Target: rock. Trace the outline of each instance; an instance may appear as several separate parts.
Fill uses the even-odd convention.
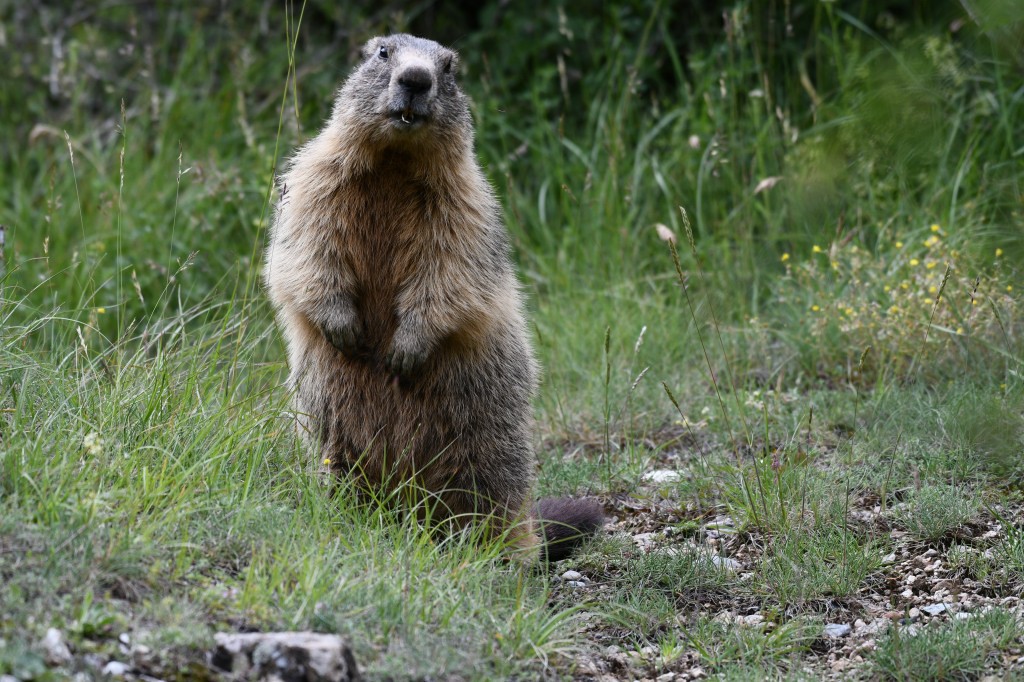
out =
[[[671,682],[676,679],[676,674],[673,672],[667,672],[655,678],[656,682]]]
[[[641,533],[633,536],[633,542],[641,549],[645,551],[651,551],[655,545],[655,538],[660,535],[657,533],[649,532],[647,533]]]
[[[833,672],[842,672],[846,670],[851,664],[849,660],[841,658],[834,661],[830,666]]]
[[[50,666],[64,666],[72,660],[72,655],[64,639],[62,632],[55,628],[49,628],[41,642],[45,662]]]
[[[650,471],[644,474],[643,479],[642,480],[658,484],[675,483],[681,479],[681,474],[676,471],[664,469]]]
[[[950,610],[950,607],[944,603],[938,603],[921,607],[921,611],[927,613],[932,616],[937,616],[942,613]]]
[[[335,635],[306,632],[279,632],[275,633],[216,633],[214,637],[217,647],[212,660],[214,667],[231,672],[234,679],[259,680],[285,679],[296,682],[348,682],[362,679],[350,648],[343,639]]]
[[[742,564],[738,561],[734,559],[717,555],[711,555],[711,562],[718,568],[725,570],[734,572],[738,571],[742,568]]]
[[[894,552],[884,556],[881,561],[883,565],[887,564],[891,564],[895,562],[896,556]]]
[[[912,589],[908,588],[902,592],[901,595],[903,598],[908,599],[912,598],[914,593]]]
[[[110,661],[103,667],[102,672],[105,675],[111,677],[123,677],[131,670],[131,666],[121,662],[115,661]]]
[[[913,621],[919,619],[921,615],[921,611],[918,607],[914,607],[909,610],[907,616]]]
[[[103,657],[96,653],[90,652],[82,656],[82,661],[86,667],[99,671],[103,668],[105,662]]]
[[[851,632],[852,627],[848,624],[829,623],[825,625],[824,630],[825,636],[831,638],[838,638],[846,636]]]
[[[578,588],[582,588],[587,586],[586,582],[578,580],[570,580],[565,583],[568,587]]]
[[[873,650],[876,648],[876,643],[874,639],[867,639],[856,648],[856,652],[865,652]]]
[[[759,614],[754,614],[746,616],[740,616],[737,620],[740,625],[751,627],[759,627],[763,625],[765,619],[763,615]]]
[[[578,581],[583,579],[582,574],[577,571],[573,570],[566,570],[561,576],[562,579],[568,581]]]
[[[4,674],[0,676],[0,682],[20,682],[17,678],[11,675]]]

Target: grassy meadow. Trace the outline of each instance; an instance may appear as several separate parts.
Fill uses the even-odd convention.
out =
[[[459,4],[325,3],[49,3],[0,6],[0,188],[0,606],[0,673],[19,680],[98,679],[111,660],[160,680],[221,679],[208,660],[215,631],[313,630],[344,635],[368,679],[464,680],[511,679],[965,679],[1024,673],[1024,268],[1024,10],[1015,2],[748,0],[714,3],[632,0],[538,6],[494,2],[473,13]],[[390,30],[406,30],[444,41],[462,53],[462,85],[474,102],[478,154],[504,206],[544,375],[536,404],[540,494],[597,495],[610,515],[606,531],[566,562],[534,572],[506,564],[500,548],[457,538],[445,543],[382,506],[355,504],[343,481],[325,479],[294,435],[283,343],[260,283],[262,249],[275,196],[272,179],[291,150],[319,129],[363,39]],[[41,643],[50,627],[61,630],[72,656],[56,662]]]

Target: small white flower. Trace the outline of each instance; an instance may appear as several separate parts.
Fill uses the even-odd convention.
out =
[[[97,432],[91,432],[86,435],[83,441],[83,447],[87,454],[95,456],[101,454],[103,451],[103,440]]]

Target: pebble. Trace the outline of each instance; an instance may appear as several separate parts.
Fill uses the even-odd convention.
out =
[[[742,564],[738,561],[734,559],[717,555],[712,555],[711,558],[712,563],[718,568],[725,570],[736,572],[742,568]]]
[[[876,649],[876,643],[874,639],[868,639],[861,644],[857,647],[856,651],[860,652],[864,652]]]
[[[830,623],[825,625],[824,630],[825,637],[836,638],[843,637],[849,634],[852,628],[849,624]]]
[[[633,542],[640,548],[646,551],[650,551],[655,545],[655,538],[660,534],[656,533],[650,532],[648,533],[641,533],[633,536]]]
[[[752,627],[761,626],[764,622],[765,619],[763,615],[759,614],[754,614],[746,616],[742,616],[737,619],[740,625]]]
[[[82,660],[87,667],[99,670],[104,666],[104,659],[99,654],[93,653],[86,653],[82,658]]]
[[[0,675],[0,682],[20,682],[17,678],[11,675],[3,674],[5,675]]]
[[[566,570],[561,576],[562,579],[568,581],[579,581],[583,578],[582,574],[577,571],[573,570]]]
[[[70,662],[73,657],[64,639],[62,632],[55,628],[49,628],[46,633],[41,643],[46,663],[51,666],[61,666]]]
[[[130,671],[130,665],[116,661],[109,661],[104,667],[102,671],[103,674],[112,677],[123,677]]]
[[[643,480],[660,484],[678,482],[681,478],[681,474],[676,471],[664,469],[650,471],[643,475]]]
[[[918,620],[921,615],[921,611],[919,608],[915,607],[910,609],[907,615],[912,620]]]
[[[577,588],[582,588],[587,586],[586,582],[575,580],[566,581],[566,585],[570,587]]]
[[[938,603],[922,607],[921,610],[927,613],[932,616],[936,616],[946,611],[950,611],[950,607],[944,603]]]
[[[656,682],[671,682],[677,678],[674,672],[667,672],[655,678]]]
[[[882,564],[890,564],[895,562],[896,557],[895,552],[883,556],[882,560]]]

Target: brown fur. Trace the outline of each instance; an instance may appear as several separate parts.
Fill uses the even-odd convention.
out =
[[[288,344],[291,379],[302,429],[337,471],[352,476],[367,489],[387,493],[411,481],[440,502],[433,512],[460,526],[481,514],[494,532],[504,532],[517,549],[534,549],[539,539],[531,508],[535,465],[530,403],[538,376],[499,206],[475,158],[468,101],[453,79],[456,54],[430,41],[399,35],[370,40],[364,48],[364,60],[339,91],[331,119],[323,131],[297,152],[285,176],[266,258],[265,279]]]

